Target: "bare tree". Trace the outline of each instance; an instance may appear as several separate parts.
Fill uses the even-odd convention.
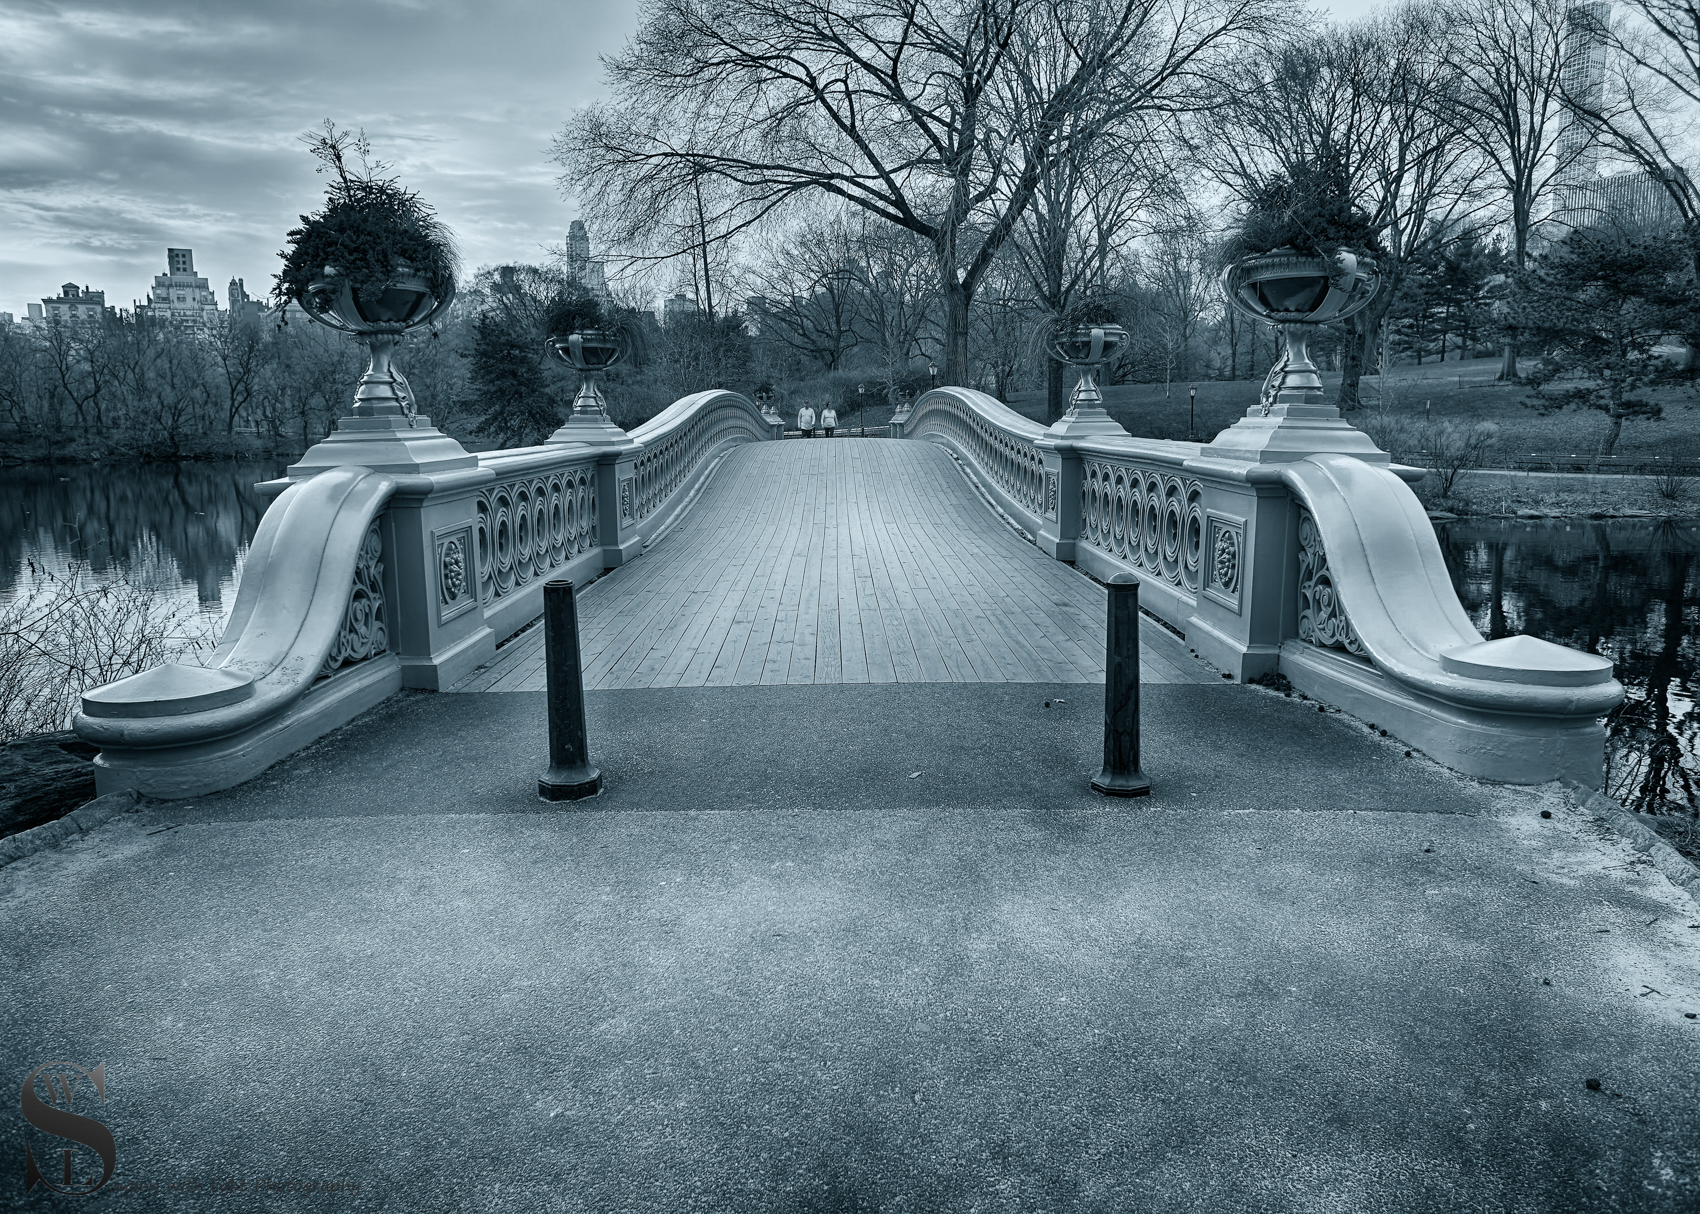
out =
[[[928,347],[936,348],[940,302],[930,247],[912,232],[863,217],[855,237],[862,290],[856,299],[859,309],[858,330],[877,351],[880,374],[890,404],[896,405],[913,360],[923,355]]]
[[[221,390],[224,428],[227,436],[234,434],[237,421],[249,408],[262,384],[265,370],[271,353],[260,325],[256,322],[222,313],[215,321],[209,323],[204,330],[205,347]]]
[[[1564,135],[1571,121],[1564,94],[1567,16],[1575,0],[1489,0],[1458,4],[1449,15],[1454,34],[1445,45],[1459,83],[1455,96],[1465,133],[1477,147],[1504,194],[1510,220],[1512,265],[1517,272],[1527,268],[1532,234],[1548,208],[1542,204],[1556,192],[1576,163],[1577,146]],[[1507,342],[1498,379],[1509,380],[1518,376],[1516,346]]]
[[[1105,296],[1135,238],[1152,226],[1141,221],[1150,211],[1176,203],[1178,192],[1156,148],[1157,138],[1141,115],[1136,115],[1131,130],[1112,130],[1094,157],[1066,157],[1049,164],[1041,174],[1030,206],[1021,217],[1013,247],[1029,281],[1036,305],[1050,317],[1044,328],[1067,323],[1077,304],[1093,295]],[[1063,365],[1046,357],[1046,420],[1051,424],[1061,418],[1068,402]]]
[[[1206,315],[1220,303],[1212,267],[1214,248],[1200,215],[1189,207],[1180,209],[1165,226],[1147,241],[1140,263],[1151,292],[1152,318],[1165,370],[1165,397],[1176,374],[1189,379],[1196,375],[1192,360],[1199,331]]]
[[[614,101],[584,109],[570,121],[554,147],[566,188],[578,194],[612,241],[676,254],[755,225],[794,199],[830,195],[931,242],[945,313],[943,340],[946,382],[966,382],[970,308],[976,291],[1028,205],[1044,171],[1062,158],[1092,156],[1103,133],[1137,113],[1163,113],[1185,104],[1207,56],[1267,18],[1269,0],[970,0],[945,8],[909,0],[655,0],[625,51],[605,61]],[[1033,44],[1061,51],[1068,70],[1044,77],[1026,70],[1022,51]],[[697,189],[724,200],[696,213]],[[681,231],[679,216],[697,219],[695,238]]]
[[[764,337],[778,342],[829,371],[838,370],[858,343],[859,297],[866,288],[852,220],[839,212],[805,224],[771,249],[761,266],[753,270],[751,280],[759,292],[748,299],[751,315]]]
[[[1194,155],[1212,176],[1239,196],[1249,198],[1271,175],[1334,157],[1345,167],[1356,199],[1368,212],[1387,251],[1380,260],[1384,283],[1370,306],[1347,321],[1338,404],[1348,410],[1357,407],[1359,384],[1403,275],[1432,242],[1448,239],[1461,219],[1483,205],[1472,188],[1482,172],[1460,130],[1458,68],[1444,55],[1444,13],[1429,4],[1410,1],[1382,15],[1249,55],[1224,79],[1206,124],[1196,127],[1188,138]]]

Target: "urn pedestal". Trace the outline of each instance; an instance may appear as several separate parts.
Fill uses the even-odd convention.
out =
[[[1060,362],[1080,369],[1080,377],[1071,395],[1070,407],[1061,418],[1048,429],[1048,434],[1056,438],[1101,437],[1123,437],[1128,432],[1105,411],[1097,380],[1098,369],[1128,344],[1129,336],[1126,330],[1114,324],[1080,326],[1054,337],[1049,344],[1049,353]]]
[[[549,443],[574,442],[600,446],[631,444],[628,434],[609,419],[597,381],[605,371],[619,362],[625,351],[615,335],[596,330],[546,338],[546,345],[556,358],[579,371],[581,380],[569,419],[545,441]]]
[[[1366,307],[1381,285],[1373,261],[1342,252],[1330,258],[1284,249],[1238,261],[1223,272],[1222,285],[1227,302],[1242,313],[1275,328],[1282,344],[1255,406],[1203,448],[1203,453],[1256,462],[1285,462],[1320,453],[1350,454],[1371,463],[1387,464],[1390,458],[1364,433],[1343,420],[1337,407],[1326,402],[1319,374],[1308,353],[1309,340],[1322,324],[1343,320]]]
[[[437,299],[421,278],[397,277],[376,300],[358,298],[348,279],[327,269],[327,276],[311,283],[299,301],[308,318],[360,340],[368,349],[371,363],[359,383],[351,413],[338,420],[331,435],[308,450],[286,473],[291,480],[304,479],[332,467],[361,466],[380,472],[406,475],[454,471],[478,466],[476,457],[418,413],[417,402],[404,376],[392,363],[394,351],[407,332],[433,322],[455,298],[452,288],[445,298]]]

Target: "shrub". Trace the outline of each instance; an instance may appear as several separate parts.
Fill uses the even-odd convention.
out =
[[[215,644],[214,628],[186,607],[172,605],[160,591],[125,574],[104,582],[86,578],[86,566],[77,562],[60,574],[30,560],[26,562],[26,574],[0,611],[0,744],[16,737],[66,728],[83,692]]]
[[[600,329],[604,322],[604,310],[599,299],[585,291],[570,290],[559,294],[552,302],[546,314],[545,326],[549,336],[560,337]]]
[[[1352,203],[1348,175],[1339,156],[1324,156],[1295,166],[1289,174],[1277,172],[1263,183],[1250,200],[1238,230],[1224,243],[1222,256],[1224,265],[1286,246],[1312,255],[1331,256],[1340,251],[1363,255],[1381,252],[1375,229],[1367,214]]]
[[[279,255],[285,268],[275,276],[272,298],[278,305],[301,299],[310,283],[323,277],[328,266],[350,279],[357,299],[375,302],[392,280],[406,272],[420,276],[437,299],[445,299],[455,288],[458,259],[452,235],[418,195],[401,187],[395,177],[385,175],[390,165],[370,160],[370,148],[364,134],[340,131],[327,119],[323,132],[309,132],[301,137],[321,164],[317,172],[332,174],[324,207],[301,218],[302,226],[285,234],[290,246]],[[357,168],[350,161],[350,153],[360,161]]]

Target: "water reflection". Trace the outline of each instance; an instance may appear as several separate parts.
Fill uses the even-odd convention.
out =
[[[135,576],[171,557],[179,583],[173,597],[230,608],[220,599],[251,539],[266,504],[252,485],[282,474],[282,461],[170,462],[120,468],[79,465],[0,468],[0,597],[14,589],[28,557],[57,566],[83,560],[97,577],[120,569]]]
[[[1693,710],[1697,663],[1695,604],[1700,601],[1700,523],[1667,521],[1492,521],[1440,524],[1441,546],[1462,602],[1484,635],[1495,637],[1526,633],[1610,657],[1629,696],[1608,721],[1608,793],[1638,812],[1691,816],[1700,811],[1700,715]]]

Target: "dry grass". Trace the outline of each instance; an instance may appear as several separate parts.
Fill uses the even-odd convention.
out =
[[[1571,410],[1543,416],[1528,404],[1533,398],[1523,386],[1496,384],[1497,357],[1463,361],[1394,368],[1386,377],[1368,376],[1362,381],[1360,410],[1346,416],[1358,426],[1377,410],[1394,413],[1412,422],[1471,424],[1490,422],[1498,428],[1497,456],[1506,461],[1558,456],[1595,457],[1601,449],[1610,421],[1593,410]],[[1700,450],[1700,399],[1690,388],[1672,387],[1654,393],[1665,407],[1662,420],[1627,419],[1614,454],[1632,461],[1671,457],[1673,444]],[[1163,384],[1125,384],[1104,388],[1107,410],[1134,436],[1185,440],[1188,426],[1188,382],[1175,382],[1166,392]],[[1262,381],[1197,381],[1195,436],[1203,442],[1239,419],[1256,403]],[[1028,391],[1015,394],[1011,407],[1036,420],[1043,415],[1042,393]],[[1325,371],[1321,378],[1330,401],[1337,392],[1339,374]]]
[[[79,562],[58,573],[30,558],[23,578],[0,609],[0,744],[20,736],[66,729],[83,691],[215,645],[217,625],[187,607],[171,604],[163,592],[124,573],[97,579]]]

